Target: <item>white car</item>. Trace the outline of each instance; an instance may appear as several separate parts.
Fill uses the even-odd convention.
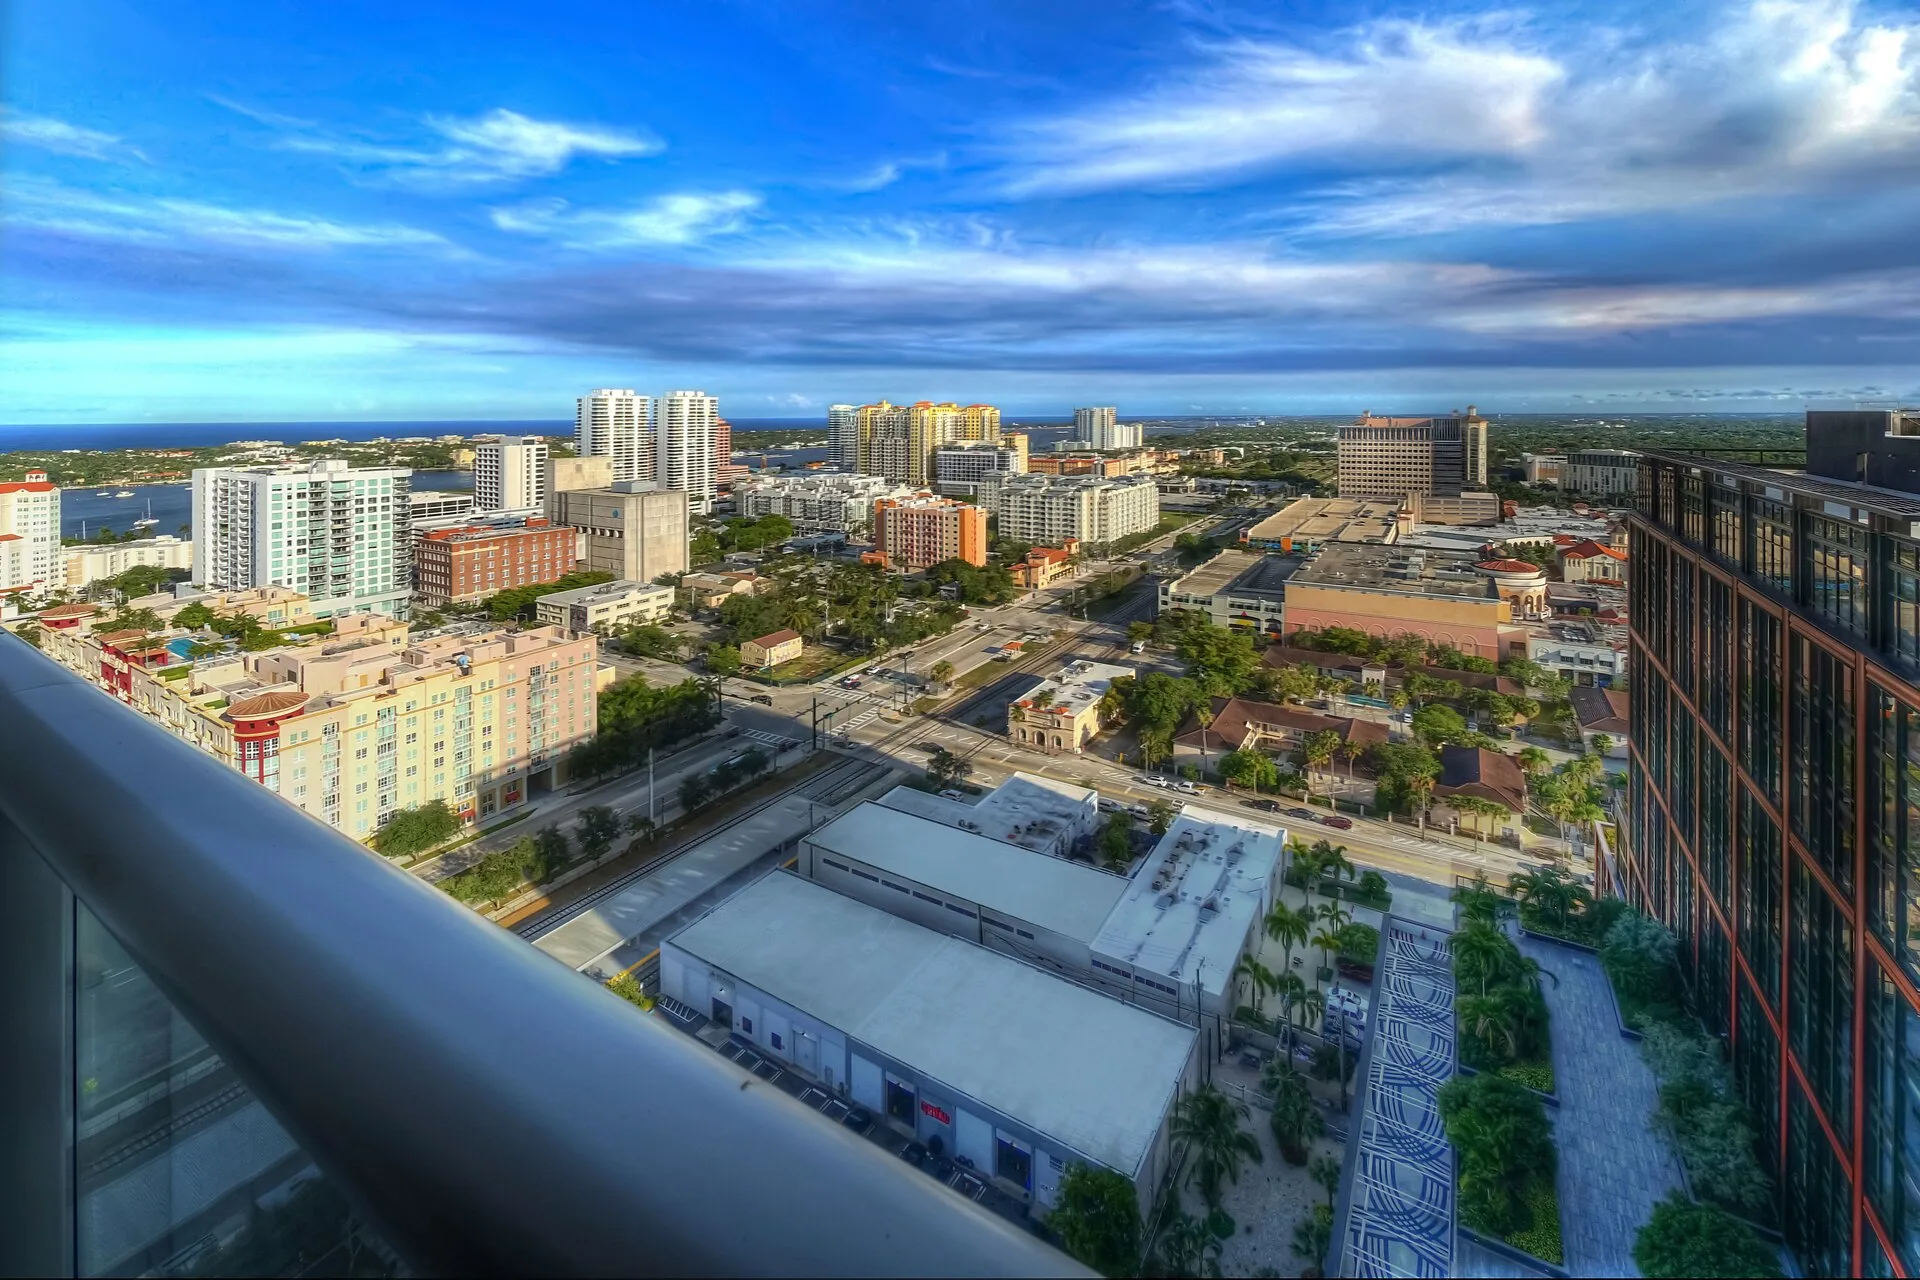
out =
[[[1129,652],[1134,655],[1144,654],[1146,646],[1143,641],[1136,641],[1130,647]]]
[[[1151,775],[1140,775],[1134,780],[1141,784],[1154,787],[1166,787],[1169,783],[1163,778]]]
[[[951,789],[945,789],[938,793],[940,797],[955,801],[964,801],[966,798],[965,794],[957,790]]]
[[[1123,807],[1119,802],[1106,797],[1100,797],[1097,803],[1099,810],[1105,812],[1119,812]]]
[[[1188,794],[1199,794],[1200,790],[1198,786],[1190,781],[1181,780],[1167,785],[1169,785],[1182,792]]]

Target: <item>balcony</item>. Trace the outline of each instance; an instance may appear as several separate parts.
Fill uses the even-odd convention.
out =
[[[392,1273],[1057,1274],[1079,1271],[1069,1260],[583,978],[172,736],[9,636],[0,638],[0,969],[7,977],[0,1015],[0,1185],[8,1196],[0,1274]]]

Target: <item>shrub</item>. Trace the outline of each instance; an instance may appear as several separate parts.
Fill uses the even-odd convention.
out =
[[[1780,1277],[1779,1257],[1747,1226],[1717,1207],[1692,1204],[1676,1191],[1655,1207],[1649,1221],[1639,1231],[1632,1254],[1639,1272],[1651,1280],[1690,1277]]]
[[[1630,1020],[1643,1021],[1658,1017],[1673,1018],[1672,992],[1677,989],[1675,969],[1676,940],[1673,934],[1657,921],[1637,912],[1621,913],[1599,944],[1599,958],[1624,1006],[1633,1011]]]
[[[434,800],[420,806],[399,811],[378,828],[372,838],[373,847],[385,857],[402,857],[420,852],[449,838],[460,829],[460,820],[444,800]]]
[[[1135,1188],[1124,1176],[1109,1170],[1076,1163],[1070,1165],[1060,1182],[1053,1209],[1047,1216],[1047,1224],[1058,1234],[1066,1251],[1084,1264],[1109,1276],[1133,1275],[1139,1268],[1142,1228]]]
[[[1307,1163],[1312,1142],[1324,1132],[1324,1121],[1307,1088],[1305,1081],[1292,1069],[1283,1069],[1273,1080],[1273,1109],[1270,1116],[1270,1126],[1283,1158],[1288,1164],[1303,1165]]]

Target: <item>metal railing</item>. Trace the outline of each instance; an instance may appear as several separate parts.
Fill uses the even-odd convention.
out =
[[[0,891],[49,869],[95,915],[386,1241],[420,1273],[652,1274],[1085,1274],[1065,1255],[926,1178],[912,1176],[874,1147],[546,956],[151,723],[10,636],[0,636]],[[46,1122],[61,1106],[46,1056],[71,1019],[60,995],[13,973],[0,1003],[0,1033],[16,1033],[0,1075],[0,1193],[34,1218],[0,1246],[0,1274],[75,1265],[46,1251],[72,1232],[48,1217],[71,1213],[72,1131]],[[37,942],[48,897],[16,894],[0,934],[0,958]]]

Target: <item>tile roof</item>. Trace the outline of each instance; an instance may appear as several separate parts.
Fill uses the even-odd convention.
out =
[[[748,642],[764,648],[770,647],[791,641],[803,639],[799,633],[790,629],[784,629],[755,639]]]
[[[1626,694],[1613,690],[1594,687],[1577,686],[1569,691],[1570,702],[1582,729],[1592,732],[1603,732],[1611,734],[1626,734],[1629,730],[1630,702]]]
[[[1442,771],[1433,793],[1438,800],[1456,794],[1471,795],[1505,805],[1511,812],[1520,813],[1525,811],[1527,792],[1526,777],[1512,758],[1497,751],[1465,746],[1444,746],[1440,751]]]
[[[1330,729],[1342,738],[1368,747],[1388,742],[1387,728],[1371,721],[1325,715],[1255,700],[1238,698],[1217,698],[1213,700],[1213,719],[1204,729],[1191,717],[1176,738],[1178,744],[1211,750],[1239,750],[1262,730],[1273,736],[1276,730],[1300,735]]]

